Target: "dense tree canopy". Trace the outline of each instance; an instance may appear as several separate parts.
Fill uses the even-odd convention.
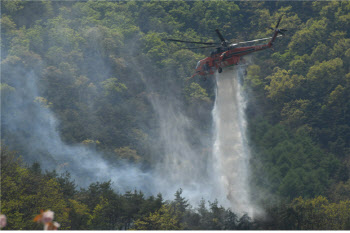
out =
[[[32,220],[43,208],[53,210],[62,229],[212,229],[349,229],[350,122],[350,1],[311,2],[295,1],[242,2],[220,1],[2,1],[1,13],[1,211],[8,217],[8,226],[4,229],[40,229]],[[108,161],[126,160],[152,168],[155,153],[159,153],[156,140],[158,125],[150,97],[159,95],[161,99],[176,97],[198,131],[192,132],[191,144],[200,145],[200,135],[211,134],[211,113],[215,96],[215,83],[196,78],[188,81],[198,60],[207,56],[208,50],[185,49],[181,44],[163,40],[169,38],[211,42],[217,40],[214,29],[219,28],[227,38],[238,41],[271,36],[270,28],[282,14],[282,27],[288,29],[285,36],[275,43],[274,49],[254,54],[244,79],[244,89],[249,99],[247,110],[249,145],[251,149],[251,185],[262,194],[257,200],[269,217],[251,220],[248,215],[239,216],[215,202],[206,207],[204,199],[197,208],[190,207],[180,188],[172,201],[163,200],[162,196],[145,196],[141,191],[132,191],[121,194],[111,188],[111,182],[93,183],[87,188],[79,190],[68,174],[58,174],[54,171],[43,172],[38,162],[47,155],[26,153],[36,139],[29,125],[19,125],[21,138],[5,122],[40,107],[50,109],[58,119],[58,131],[64,142],[70,145],[80,144],[101,152]],[[13,106],[11,101],[23,92],[23,99],[32,98],[23,91],[34,86],[39,94],[30,100],[30,106]],[[208,146],[199,146],[198,151],[208,151]],[[27,77],[38,77],[34,84]],[[150,77],[146,82],[143,75]]]

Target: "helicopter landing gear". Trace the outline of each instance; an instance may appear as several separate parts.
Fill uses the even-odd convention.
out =
[[[218,73],[222,73],[222,71],[223,71],[221,67],[218,68]]]

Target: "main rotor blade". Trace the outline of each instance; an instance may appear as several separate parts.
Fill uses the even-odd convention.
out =
[[[165,40],[177,42],[188,43],[198,44],[213,45],[218,44],[220,43],[208,42],[201,42],[187,41],[183,40],[171,39],[167,39]]]
[[[217,34],[221,41],[221,42],[225,42],[225,40],[221,33],[220,33],[218,29],[215,30]]]
[[[207,46],[193,47],[187,47],[182,49],[196,49],[211,48],[215,48],[218,46],[214,45],[216,46],[212,45],[214,46]]]
[[[265,40],[271,39],[273,37],[266,37],[268,38],[264,38],[248,41],[238,42],[238,44],[249,43],[260,41]],[[281,37],[281,35],[276,36],[279,37]]]

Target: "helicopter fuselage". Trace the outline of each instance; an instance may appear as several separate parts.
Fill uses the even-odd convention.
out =
[[[197,64],[195,72],[191,78],[197,75],[205,76],[214,74],[217,69],[220,74],[223,68],[235,65],[237,65],[244,60],[242,57],[251,53],[263,50],[272,47],[273,43],[279,32],[280,31],[276,30],[275,31],[270,41],[266,44],[259,45],[253,46],[241,47],[229,46],[226,48],[219,47],[217,50],[212,52],[210,56],[204,59],[200,60]]]
[[[217,48],[211,53],[209,57],[203,59],[198,62],[194,73],[191,78],[192,78],[198,75],[202,76],[213,75],[217,70],[220,74],[222,72],[223,68],[239,64],[239,63],[244,61],[243,56],[247,55],[251,53],[266,49],[272,47],[275,40],[279,33],[281,37],[287,29],[279,29],[278,27],[281,21],[282,16],[280,16],[275,27],[270,29],[274,30],[272,37],[257,39],[249,41],[238,42],[234,44],[232,44],[224,38],[218,29],[215,30],[221,42],[220,43],[212,42],[208,42],[192,41],[176,39],[166,39],[169,41],[202,45],[206,46],[187,48],[188,49],[210,48],[215,47]],[[237,47],[237,45],[255,42],[260,41],[266,41],[267,39],[271,39],[268,43],[260,45],[241,47]],[[220,47],[216,47],[217,44],[220,44]]]

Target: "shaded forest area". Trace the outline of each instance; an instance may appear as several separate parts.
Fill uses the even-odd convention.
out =
[[[8,216],[8,225],[5,229],[37,229],[32,219],[40,210],[49,208],[55,212],[62,229],[350,229],[350,179],[350,3],[345,1],[315,2],[240,2],[219,1],[118,2],[3,1],[1,9],[1,165],[1,212]],[[248,97],[247,111],[249,143],[252,152],[251,167],[251,184],[255,191],[252,195],[266,212],[267,218],[251,220],[247,215],[239,217],[216,202],[210,203],[207,209],[204,199],[198,208],[189,207],[179,188],[174,201],[164,201],[161,195],[147,197],[138,191],[121,194],[112,189],[109,182],[91,184],[88,188],[79,190],[68,174],[60,175],[53,171],[42,172],[39,164],[32,162],[50,158],[47,154],[26,155],[27,148],[35,139],[30,139],[30,127],[22,129],[24,137],[20,139],[2,122],[19,114],[18,106],[9,106],[10,101],[23,86],[25,73],[29,71],[39,77],[38,84],[40,95],[32,102],[53,111],[59,122],[58,130],[66,144],[82,144],[101,152],[107,160],[112,161],[124,159],[151,168],[156,150],[149,145],[156,145],[157,121],[148,98],[151,94],[167,97],[171,94],[182,100],[182,107],[191,118],[197,131],[193,132],[192,143],[196,144],[201,134],[210,134],[215,85],[209,80],[193,79],[188,81],[198,60],[204,58],[209,51],[183,49],[181,44],[165,42],[165,37],[199,41],[217,41],[214,29],[219,28],[227,39],[248,40],[272,35],[271,29],[280,15],[284,15],[280,26],[289,30],[283,38],[278,38],[274,49],[254,54],[244,81],[244,89]],[[18,151],[26,164],[17,160],[17,156],[13,151]],[[152,78],[150,83],[143,82],[143,74]]]

